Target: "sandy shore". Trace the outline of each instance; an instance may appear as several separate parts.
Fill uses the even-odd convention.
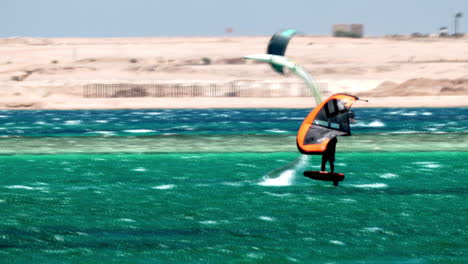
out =
[[[74,38],[45,39],[31,38],[0,38],[0,109],[108,109],[153,108],[267,108],[275,107],[294,108],[309,108],[314,105],[313,98],[287,97],[283,98],[207,97],[181,98],[84,98],[82,86],[92,83],[136,83],[208,81],[217,82],[268,80],[273,82],[298,81],[294,75],[281,76],[272,71],[269,66],[241,59],[243,55],[263,53],[270,36],[260,37],[184,37],[140,38]],[[355,39],[307,36],[298,36],[293,38],[288,48],[287,55],[308,70],[318,82],[325,83],[329,94],[344,92],[370,99],[369,103],[358,102],[355,107],[468,107],[468,39],[436,38],[371,38]]]
[[[276,98],[236,98],[230,97],[212,98],[208,97],[186,98],[133,98],[129,99],[89,98],[77,100],[68,100],[68,98],[52,98],[45,100],[32,101],[24,100],[15,100],[9,101],[5,99],[0,100],[3,109],[54,109],[58,110],[73,109],[177,109],[238,108],[304,108],[309,109],[314,107],[315,103],[313,98],[296,97]],[[418,96],[410,96],[406,97],[364,97],[368,102],[362,101],[358,101],[352,106],[356,108],[373,108],[377,107],[400,108],[429,107],[468,107],[468,96],[426,96],[422,99]]]

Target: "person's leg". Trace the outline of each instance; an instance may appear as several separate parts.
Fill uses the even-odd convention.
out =
[[[333,174],[334,171],[334,160],[330,159],[329,162],[330,169]]]
[[[323,154],[322,157],[321,171],[325,171],[326,170],[326,166],[327,158],[325,154]]]

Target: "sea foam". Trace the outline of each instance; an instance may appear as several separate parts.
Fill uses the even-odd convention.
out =
[[[329,242],[332,244],[343,246],[345,245],[345,243],[341,241],[335,240],[330,240]]]
[[[148,133],[155,132],[154,130],[146,129],[134,129],[130,130],[124,130],[124,132],[129,133]]]
[[[140,167],[132,169],[132,171],[140,172],[144,172],[148,170],[147,169],[142,167]]]
[[[439,168],[443,166],[441,165],[436,162],[432,162],[428,161],[426,162],[414,162],[414,164],[416,164],[425,168],[429,168],[431,169],[435,168]]]
[[[65,121],[65,125],[77,125],[81,123],[81,120],[67,120],[69,121]]]
[[[383,123],[383,122],[379,120],[376,120],[369,123],[359,122],[356,124],[351,125],[354,127],[385,127],[385,123]]]
[[[382,188],[386,188],[389,186],[383,183],[373,183],[371,184],[362,184],[352,185],[353,187],[360,188],[377,188],[375,189]]]
[[[398,175],[391,173],[386,173],[378,176],[381,178],[388,179],[394,178],[397,178],[398,176]]]
[[[275,218],[267,216],[259,216],[261,217],[257,217],[261,220],[270,222],[275,221]]]
[[[287,170],[281,173],[279,177],[275,178],[264,178],[264,180],[258,185],[265,186],[288,186],[292,185],[293,180],[295,173],[295,171],[291,169],[289,170]]]
[[[12,185],[10,186],[5,186],[5,188],[10,189],[15,189],[32,190],[44,190],[47,188],[41,187],[33,187],[22,185]]]
[[[176,186],[172,184],[166,184],[168,185],[164,185],[156,186],[152,187],[152,189],[164,190],[171,189],[172,189]]]

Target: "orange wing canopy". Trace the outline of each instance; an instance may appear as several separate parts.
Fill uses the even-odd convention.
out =
[[[297,134],[297,145],[300,152],[306,154],[322,154],[326,149],[326,147],[331,138],[338,136],[347,136],[351,135],[349,123],[349,112],[352,104],[360,98],[342,93],[333,95],[321,103],[311,111],[303,122]]]

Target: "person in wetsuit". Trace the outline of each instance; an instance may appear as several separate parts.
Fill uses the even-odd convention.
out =
[[[329,163],[330,170],[333,174],[334,170],[334,166],[336,147],[337,141],[337,137],[335,136],[328,142],[327,147],[325,151],[322,155],[322,160],[321,171],[325,171],[326,170],[326,166],[327,160]]]

